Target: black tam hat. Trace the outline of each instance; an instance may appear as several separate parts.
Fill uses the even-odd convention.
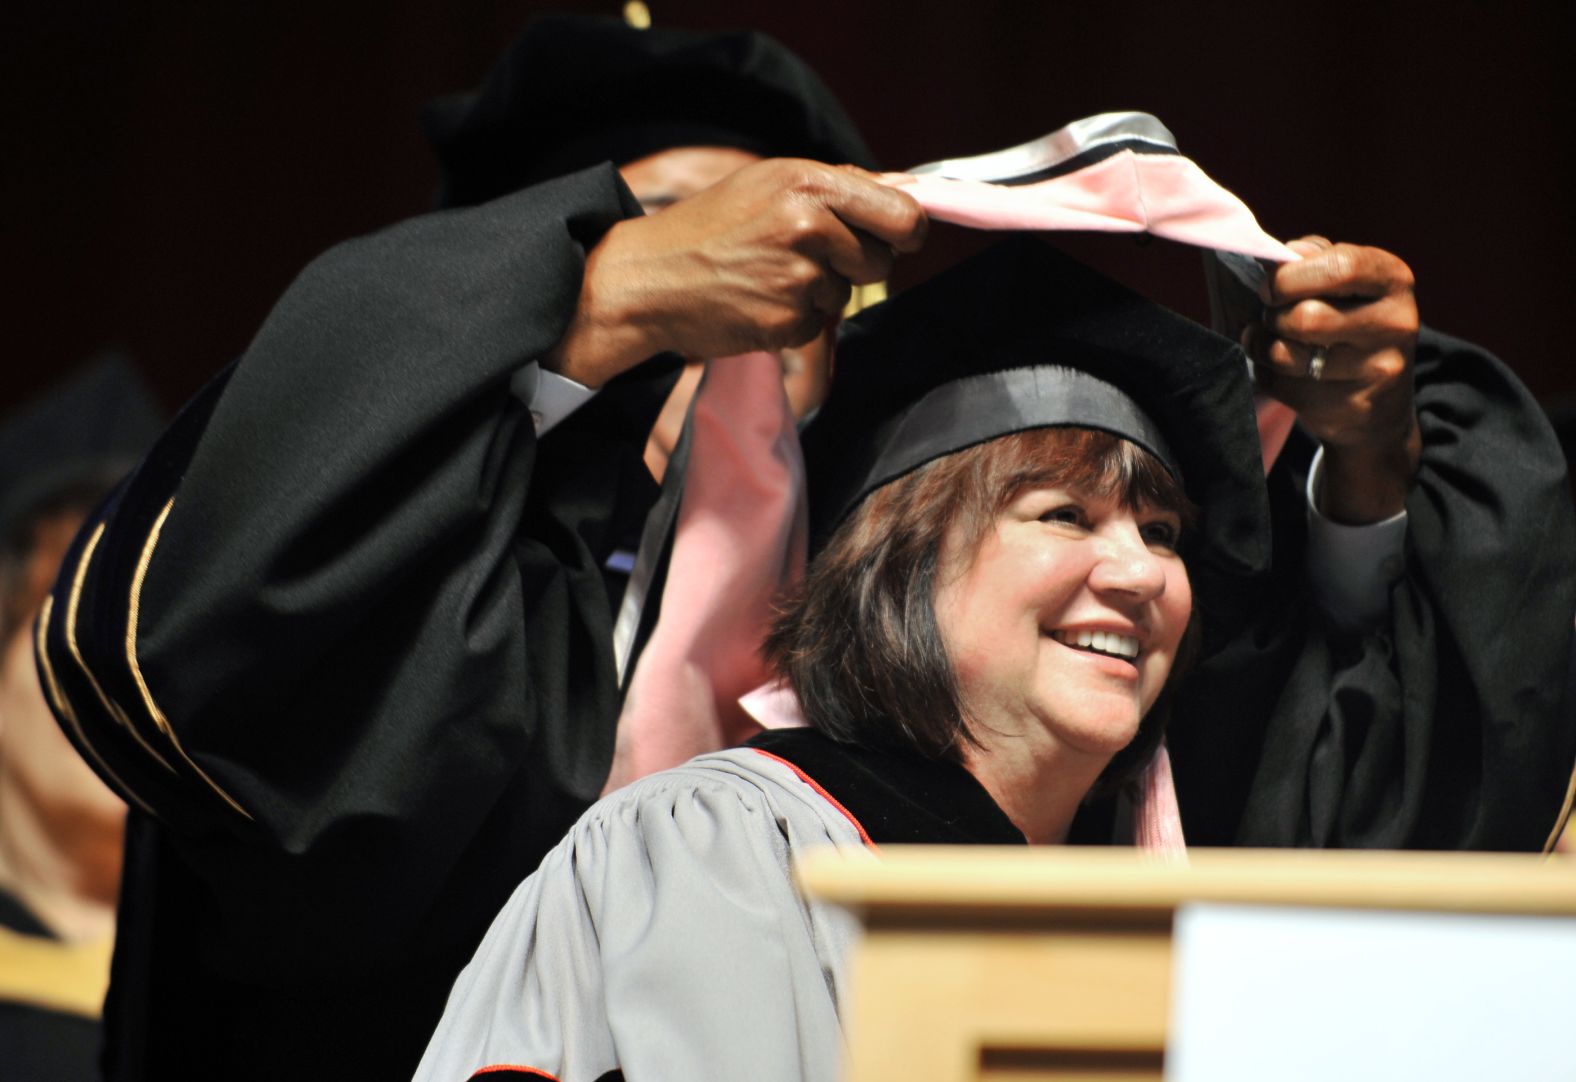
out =
[[[757,32],[738,31],[704,34],[665,28],[637,29],[613,18],[556,15],[536,18],[502,58],[478,93],[432,102],[427,109],[424,123],[443,170],[440,206],[472,205],[606,160],[621,165],[658,151],[681,146],[727,146],[767,156],[796,157],[875,168],[874,157],[834,97],[809,66],[771,37]]]
[[[1162,461],[1201,510],[1188,560],[1209,643],[1230,632],[1256,578],[1269,566],[1269,517],[1247,361],[1239,345],[1149,301],[1034,238],[1022,237],[1004,243],[845,322],[838,346],[835,391],[803,436],[809,487],[812,549],[819,547],[868,493],[941,456],[1014,432],[1068,424],[1105,430],[1139,444]]]
[[[128,362],[110,357],[92,364],[67,382],[27,404],[0,423],[0,539],[9,544],[32,517],[63,498],[93,503],[143,455],[164,426],[164,413]]]

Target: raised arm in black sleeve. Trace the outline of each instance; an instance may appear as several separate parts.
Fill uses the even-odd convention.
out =
[[[122,951],[116,973],[123,1076],[174,1077],[222,1052],[233,1077],[346,1077],[410,1070],[456,973],[503,899],[598,792],[609,763],[618,698],[601,560],[656,493],[640,462],[646,434],[667,392],[672,365],[644,364],[619,377],[540,442],[517,386],[527,365],[556,346],[575,309],[586,248],[637,207],[606,165],[478,207],[425,216],[331,250],[308,267],[284,296],[241,360],[202,392],[78,539],[40,623],[40,671],[65,727],[100,772],[138,808],[122,936],[145,937]]]
[[[1566,701],[1576,603],[1576,531],[1559,447],[1538,405],[1501,362],[1464,342],[1425,329],[1416,348],[1416,403],[1423,439],[1422,465],[1409,499],[1405,573],[1391,590],[1389,623],[1363,637],[1330,628],[1307,596],[1302,579],[1306,474],[1314,446],[1295,437],[1271,477],[1277,571],[1258,626],[1191,677],[1179,697],[1170,737],[1189,842],[1206,844],[1516,850],[1541,848],[1559,818],[1576,754],[1576,705]]]

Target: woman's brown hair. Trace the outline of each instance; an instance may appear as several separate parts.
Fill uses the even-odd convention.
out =
[[[873,492],[844,521],[812,563],[800,588],[786,598],[766,642],[767,657],[796,693],[807,721],[836,740],[863,745],[904,748],[932,759],[959,761],[965,744],[978,744],[963,713],[958,686],[935,616],[934,598],[946,540],[954,530],[971,558],[998,515],[1030,484],[1069,488],[1104,497],[1118,496],[1126,506],[1176,510],[1187,528],[1197,514],[1180,484],[1152,454],[1119,437],[1087,427],[1041,428],[1001,437],[932,461]],[[1164,733],[1165,695],[1145,718],[1134,741],[1111,760],[1097,788],[1104,790],[1124,783],[1145,764]],[[1184,665],[1198,636],[1191,621],[1176,666]]]

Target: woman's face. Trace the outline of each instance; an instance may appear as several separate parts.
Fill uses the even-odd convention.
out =
[[[1043,746],[1108,759],[1136,737],[1142,717],[1155,702],[1169,674],[1190,615],[1192,589],[1176,548],[1181,518],[1172,510],[1129,509],[1116,497],[1097,497],[1072,489],[1033,486],[1018,495],[989,529],[970,563],[958,537],[949,538],[935,604],[939,627],[955,670],[966,716],[977,735],[995,745],[994,735],[1028,739],[1027,752]]]

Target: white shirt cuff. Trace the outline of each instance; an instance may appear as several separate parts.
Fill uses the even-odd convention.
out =
[[[1306,489],[1308,530],[1305,573],[1314,599],[1327,616],[1342,630],[1357,631],[1376,627],[1389,612],[1389,589],[1402,575],[1405,568],[1404,548],[1407,518],[1405,509],[1391,517],[1368,525],[1343,525],[1326,518],[1318,509],[1318,497],[1323,485],[1323,448],[1318,449],[1313,460]]]
[[[537,362],[531,361],[517,371],[511,381],[511,392],[528,406],[537,437],[543,436],[596,394],[595,390],[553,372],[542,370]]]

